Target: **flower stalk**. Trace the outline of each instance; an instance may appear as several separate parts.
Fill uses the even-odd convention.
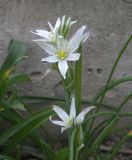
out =
[[[78,51],[80,53],[80,57],[79,61],[76,62],[75,69],[75,81],[76,79],[75,84],[75,91],[76,103],[76,107],[77,113],[80,113],[81,109],[81,84],[82,70],[82,44],[80,44]]]

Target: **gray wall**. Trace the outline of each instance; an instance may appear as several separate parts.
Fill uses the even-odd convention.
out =
[[[82,85],[83,91],[83,98],[88,99],[92,98],[100,87],[105,84],[108,74],[113,63],[115,59],[123,44],[124,44],[131,33],[132,29],[132,0],[0,0],[0,62],[1,64],[6,55],[7,46],[11,38],[16,38],[21,40],[25,42],[28,46],[28,53],[29,57],[24,63],[20,68],[19,66],[18,72],[24,72],[29,74],[32,76],[33,82],[20,89],[21,92],[27,94],[25,95],[48,96],[53,96],[58,95],[63,96],[63,90],[61,86],[57,85],[60,80],[59,76],[54,72],[48,75],[44,80],[40,81],[40,79],[44,73],[48,65],[40,62],[41,58],[47,54],[41,49],[31,41],[37,37],[30,32],[31,30],[47,28],[47,21],[50,21],[54,23],[57,17],[65,15],[71,16],[73,19],[78,21],[77,25],[73,31],[78,27],[85,24],[87,26],[90,33],[90,38],[85,44],[84,48],[83,75],[83,81]],[[127,50],[120,63],[118,67],[114,76],[114,80],[128,75],[132,75],[132,56],[131,52],[132,48],[132,44]],[[127,83],[127,85],[122,85],[107,94],[107,99],[109,104],[119,104],[120,100],[122,100],[122,97],[132,90],[132,83]]]

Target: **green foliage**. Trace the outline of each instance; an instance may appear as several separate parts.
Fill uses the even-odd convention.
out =
[[[63,160],[61,159],[66,160],[67,160],[69,156],[69,149],[67,148],[62,148],[64,149],[60,149],[55,158],[55,160]]]
[[[128,102],[132,98],[132,94],[131,92],[126,95],[122,101],[118,106],[109,106],[104,100],[106,93],[116,87],[127,82],[132,82],[132,76],[123,77],[123,78],[115,80],[112,79],[113,75],[118,64],[126,49],[132,40],[132,36],[130,36],[128,40],[123,47],[120,52],[114,64],[108,77],[107,83],[99,90],[93,99],[88,101],[81,99],[81,78],[82,62],[82,58],[76,62],[75,69],[73,69],[71,65],[67,75],[69,77],[65,80],[63,80],[66,96],[65,98],[53,97],[38,97],[24,96],[22,97],[18,96],[16,84],[20,83],[29,82],[31,81],[28,75],[24,74],[18,74],[14,73],[17,66],[26,57],[26,46],[22,42],[15,40],[11,40],[10,44],[8,49],[9,53],[6,58],[0,69],[0,125],[1,123],[0,132],[0,159],[14,160],[18,160],[23,158],[25,155],[27,159],[46,160],[87,160],[91,158],[95,160],[104,160],[100,147],[104,140],[105,139],[110,136],[111,133],[116,133],[119,129],[115,129],[116,124],[119,123],[121,118],[132,118],[132,112],[121,113],[122,109]],[[50,135],[45,127],[44,129],[44,124],[46,124],[50,116],[52,116],[53,112],[50,107],[47,107],[34,112],[32,110],[32,106],[29,106],[30,103],[35,104],[40,104],[38,103],[46,104],[49,102],[54,104],[56,103],[65,104],[69,106],[70,98],[72,94],[73,89],[75,89],[76,105],[78,114],[81,110],[81,104],[88,104],[96,106],[96,110],[86,117],[83,125],[71,129],[68,134],[68,143],[69,147],[66,146],[63,148],[56,147],[56,143],[54,139],[54,135]],[[104,158],[108,160],[112,160],[116,155],[121,147],[128,139],[132,137],[132,133],[128,132],[117,144],[115,144],[112,148],[107,154],[107,157]],[[103,121],[97,123],[97,117],[105,117]],[[107,111],[101,111],[102,107],[106,107]],[[82,54],[82,45],[80,45],[79,50]],[[82,141],[85,145],[79,148]],[[4,122],[7,126],[5,127],[2,125]],[[130,130],[132,130],[131,124],[129,126]],[[125,130],[124,126],[121,130]],[[69,27],[66,32],[68,33]],[[67,18],[67,24],[69,21]]]

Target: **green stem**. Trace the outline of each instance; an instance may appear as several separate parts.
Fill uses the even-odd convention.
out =
[[[81,110],[81,81],[82,67],[82,44],[80,44],[78,51],[80,53],[80,57],[79,61],[76,62],[75,69],[75,98],[76,108],[77,114],[79,114]]]
[[[72,131],[70,142],[70,153],[69,160],[76,160],[74,159],[75,157],[76,148],[75,145],[75,141],[77,132],[77,128],[76,128],[73,130]]]
[[[63,80],[64,84],[65,96],[66,108],[69,113],[70,107],[70,94],[68,89],[67,88],[67,84],[66,80]]]

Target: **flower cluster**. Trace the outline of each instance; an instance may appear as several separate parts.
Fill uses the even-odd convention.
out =
[[[50,30],[51,31],[43,30],[40,29],[35,31],[31,33],[33,33],[41,37],[42,38],[34,40],[41,48],[49,54],[49,56],[45,58],[42,58],[41,61],[46,62],[53,63],[57,64],[57,68],[61,74],[64,80],[65,79],[67,78],[67,73],[69,65],[68,61],[78,61],[80,57],[80,53],[77,51],[81,43],[82,43],[88,38],[89,34],[90,33],[84,33],[86,26],[82,26],[77,30],[73,36],[69,38],[69,34],[71,27],[77,21],[71,21],[70,17],[63,16],[62,19],[58,18],[54,27],[49,21],[48,23]],[[70,113],[69,115],[61,108],[55,105],[53,105],[53,109],[57,114],[60,117],[61,121],[59,120],[52,120],[51,116],[50,119],[52,123],[57,125],[62,126],[61,132],[62,132],[67,129],[82,124],[85,116],[90,110],[94,108],[94,106],[86,108],[78,115],[76,115],[75,96],[72,96],[71,100],[71,104]]]
[[[77,50],[80,44],[81,43],[82,43],[87,39],[89,34],[84,32],[86,28],[86,26],[83,26],[79,28],[71,38],[69,38],[69,33],[71,26],[77,21],[71,21],[71,20],[70,16],[68,19],[66,16],[63,16],[62,19],[58,18],[54,27],[53,27],[51,23],[49,21],[48,23],[50,30],[51,31],[43,30],[40,29],[35,31],[31,33],[33,33],[41,37],[43,37],[42,38],[34,40],[39,46],[49,54],[49,56],[45,58],[42,58],[41,61],[46,62],[53,63],[57,63],[58,68],[63,78],[66,79],[66,74],[68,70],[68,61],[75,61],[79,60],[80,54]]]

